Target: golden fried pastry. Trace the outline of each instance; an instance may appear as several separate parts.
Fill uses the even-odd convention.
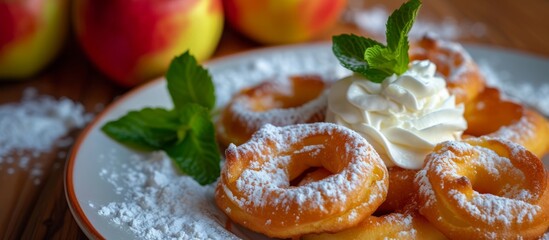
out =
[[[455,239],[530,239],[541,236],[549,227],[549,189],[547,185],[548,175],[542,162],[533,154],[520,145],[509,141],[485,138],[471,138],[462,142],[450,141],[439,144],[432,153],[426,157],[426,166],[417,173],[415,181],[419,188],[419,199],[420,213],[426,217],[429,221],[448,237]]]
[[[446,239],[442,233],[433,226],[422,216],[417,211],[417,192],[413,180],[417,171],[413,170],[408,170],[397,167],[391,167],[389,170],[389,187],[387,197],[385,201],[376,211],[376,216],[369,216],[362,222],[356,226],[334,233],[309,234],[303,237],[304,240],[321,240],[336,239],[340,240],[351,239],[434,239]],[[330,172],[322,168],[305,175],[301,181],[300,184],[319,180],[329,176]]]
[[[503,99],[497,89],[491,88],[486,88],[477,98],[465,105],[465,109],[464,116],[468,124],[468,128],[464,134],[475,136],[487,136],[493,138],[500,138],[512,141],[521,145],[539,157],[545,155],[549,149],[549,124],[543,116],[536,112],[518,103]]]
[[[485,82],[484,78],[481,74],[477,65],[470,56],[460,44],[439,39],[432,36],[426,35],[421,40],[411,44],[409,54],[411,60],[429,60],[437,66],[437,72],[445,77],[448,89],[451,94],[456,96],[456,103],[462,103],[467,102],[475,98],[485,88]]]
[[[337,231],[354,226],[370,215],[384,200],[387,192],[388,174],[382,160],[369,143],[357,133],[344,127],[329,123],[315,123],[276,127],[267,124],[252,136],[251,140],[237,147],[233,143],[226,149],[226,161],[215,194],[216,203],[233,221],[255,231],[271,237],[289,238],[311,233]],[[308,183],[301,186],[293,186],[289,183],[311,167],[323,167],[332,174],[321,180]]]
[[[239,145],[247,141],[259,128],[268,123],[277,126],[283,126],[301,123],[310,123],[324,120],[327,101],[325,92],[326,84],[319,76],[294,76],[287,79],[287,82],[281,81],[267,81],[249,89],[245,89],[233,97],[230,102],[221,114],[218,125],[217,131],[220,142],[223,146],[227,146],[231,143]]]

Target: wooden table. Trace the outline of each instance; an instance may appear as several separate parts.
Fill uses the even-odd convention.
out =
[[[7,174],[5,169],[0,171],[0,238],[5,239],[85,239],[86,237],[77,225],[68,208],[64,194],[63,175],[64,157],[58,152],[65,152],[69,149],[56,149],[41,155],[33,160],[41,162],[45,169],[39,184],[35,185],[28,171],[17,171],[12,174]],[[468,36],[457,40],[462,42],[483,44],[515,49],[549,58],[549,0],[506,1],[494,0],[464,0],[456,1],[444,0],[436,1],[425,1],[419,18],[433,23],[449,17],[459,22],[480,23],[485,26],[486,32],[479,36]],[[20,101],[24,89],[31,87],[37,89],[39,93],[58,97],[67,97],[84,105],[86,111],[94,113],[98,107],[108,105],[113,99],[129,90],[115,85],[89,62],[72,37],[56,61],[38,75],[23,82],[0,82],[0,104]],[[221,41],[213,58],[255,48],[265,47],[245,38],[226,27]],[[367,35],[351,23],[340,22],[334,29],[314,41],[329,40],[331,35],[351,32]],[[387,9],[395,9],[402,1],[367,0],[362,4],[352,3],[367,8],[383,3]],[[75,138],[79,131],[72,133]]]

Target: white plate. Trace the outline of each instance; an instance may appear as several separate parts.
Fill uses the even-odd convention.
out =
[[[122,162],[136,154],[111,140],[100,131],[100,127],[107,121],[119,118],[131,110],[152,106],[172,107],[163,79],[159,79],[133,90],[113,103],[84,130],[75,144],[66,166],[65,177],[66,194],[70,208],[79,225],[89,238],[122,239],[134,239],[138,238],[129,230],[110,222],[108,218],[98,214],[98,207],[113,202],[124,201],[123,189],[118,189],[101,174],[106,167],[112,172],[123,174],[132,166],[105,161],[102,156],[108,155]],[[331,53],[330,43],[318,44],[271,48],[247,52],[219,59],[208,63],[207,67],[213,75],[217,96],[217,106],[221,106],[227,102],[232,94],[243,87],[251,85],[268,78],[275,78],[285,75],[305,73],[317,73],[333,80],[349,73],[341,68]],[[465,46],[478,62],[487,62],[495,69],[505,71],[503,82],[520,79],[520,81],[538,87],[548,83],[543,81],[549,74],[549,59],[542,58],[511,51],[478,46]],[[544,158],[544,164],[549,167],[549,158]]]

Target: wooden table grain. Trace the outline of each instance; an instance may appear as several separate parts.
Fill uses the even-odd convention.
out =
[[[5,162],[0,169],[0,239],[86,239],[70,212],[66,201],[63,180],[65,157],[71,146],[64,148],[55,148],[48,152],[32,158],[32,162],[40,162],[43,167],[43,173],[38,182],[26,171],[7,172],[8,167]],[[437,0],[425,1],[419,18],[431,22],[439,22],[449,18],[461,23],[477,23],[484,26],[485,32],[476,36],[467,35],[456,40],[466,43],[475,43],[512,49],[549,58],[549,0],[526,0],[522,1],[500,0]],[[53,96],[57,98],[66,97],[82,104],[87,112],[96,113],[115,99],[129,90],[116,85],[94,67],[87,59],[71,35],[59,57],[37,76],[17,82],[0,81],[0,104],[20,101],[24,90],[28,88],[36,88],[39,93]],[[213,57],[214,58],[256,48],[267,47],[247,39],[226,26],[220,43]],[[371,34],[357,28],[351,21],[341,21],[331,30],[313,41],[328,41],[331,35],[342,33]],[[361,0],[357,1],[349,0],[352,7],[368,9],[382,4],[387,9],[395,9],[402,1]],[[70,133],[73,138],[77,137],[79,130]]]

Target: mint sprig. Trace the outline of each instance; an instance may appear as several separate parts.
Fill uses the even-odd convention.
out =
[[[210,184],[218,178],[220,173],[220,155],[215,138],[215,128],[211,118],[211,112],[215,103],[214,86],[208,71],[199,65],[194,57],[188,51],[173,59],[166,74],[167,86],[175,109],[147,108],[136,111],[132,111],[118,119],[107,123],[102,127],[102,131],[115,140],[128,147],[143,151],[155,151],[162,150],[171,158],[179,170],[193,178],[202,185]]]
[[[384,45],[372,39],[362,37],[350,34],[344,34],[333,37],[333,44],[332,49],[335,55],[343,66],[352,71],[363,75],[371,81],[379,83],[393,74],[399,75],[405,72],[408,68],[409,58],[408,53],[409,47],[408,38],[408,34],[413,24],[421,5],[420,0],[410,0],[392,13],[388,20],[386,27],[387,46]]]

